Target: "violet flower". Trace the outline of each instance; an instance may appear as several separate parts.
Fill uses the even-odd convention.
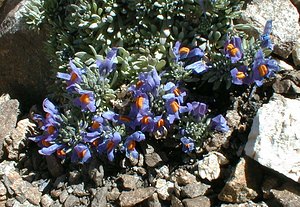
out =
[[[193,151],[195,146],[194,140],[190,139],[192,138],[182,137],[180,140],[182,144],[182,151],[186,153],[189,153]]]
[[[74,100],[74,104],[80,107],[82,111],[86,111],[88,110],[92,112],[94,112],[96,111],[95,100],[94,93],[92,91],[84,90],[77,89],[77,91],[81,96],[77,98]]]
[[[245,84],[249,85],[253,83],[254,82],[253,77],[253,76],[250,72],[249,74],[248,67],[246,66],[241,66],[237,68],[234,68],[230,71],[232,79],[232,83],[236,85],[241,85]]]
[[[111,72],[115,70],[116,66],[116,64],[114,62],[115,59],[117,54],[118,49],[116,48],[112,48],[108,53],[105,59],[103,60],[97,60],[96,63],[97,67],[98,65],[99,71],[100,76],[106,76],[110,74]]]
[[[202,58],[204,56],[204,52],[199,48],[195,48],[191,50],[187,47],[181,47],[181,43],[178,41],[177,41],[173,49],[173,53],[175,57],[175,62],[177,62],[184,59],[189,59],[195,57]]]
[[[136,131],[138,132],[135,132],[126,138],[126,140],[124,144],[124,146],[126,153],[126,157],[131,158],[138,159],[138,153],[136,149],[136,142],[141,142],[139,141],[145,140],[145,135],[140,131]]]
[[[219,131],[223,132],[227,132],[229,129],[229,127],[228,127],[226,119],[221,115],[221,114],[211,119],[211,127],[216,130]]]
[[[176,97],[180,103],[183,103],[183,100],[186,95],[186,92],[182,91],[178,88],[178,86],[171,82],[169,82],[165,84],[163,90],[167,92],[167,94],[163,95],[163,98],[166,99],[174,98]]]
[[[70,59],[69,64],[71,68],[71,72],[68,74],[69,73],[64,73],[58,72],[57,75],[58,78],[62,79],[67,81],[67,90],[69,91],[74,89],[76,83],[77,84],[78,84],[82,82],[82,74],[86,72],[85,71],[84,69],[80,69],[76,67],[74,63]]]
[[[225,44],[225,50],[224,48],[225,56],[230,59],[232,63],[236,63],[237,62],[241,59],[243,55],[242,48],[242,42],[240,37],[233,37],[231,40],[227,40]]]
[[[139,74],[139,80],[136,84],[131,86],[128,90],[133,92],[136,93],[139,91],[145,93],[150,93],[154,96],[158,95],[157,94],[157,89],[160,85],[160,83],[161,79],[156,70],[157,69],[153,69],[152,71]]]
[[[208,70],[208,66],[201,60],[195,62],[191,64],[190,64],[185,67],[185,70],[192,70],[193,73],[198,74],[198,75],[203,73],[207,71]]]
[[[176,98],[170,98],[166,100],[166,104],[167,118],[170,124],[172,124],[173,123],[175,119],[180,119],[180,118],[179,114],[181,113],[188,112],[188,108],[185,106],[181,106],[179,102]]]
[[[198,120],[202,118],[208,111],[208,108],[206,104],[204,103],[193,101],[195,102],[189,103],[187,103],[187,107],[189,112]]]
[[[265,77],[270,78],[268,77],[273,77],[278,70],[280,69],[277,62],[273,59],[266,59],[265,60],[264,55],[262,50],[258,50],[258,52],[256,53],[254,61],[252,70],[253,72],[253,79],[257,86],[261,86],[263,84],[263,80]]]
[[[274,46],[270,37],[270,36],[272,29],[272,20],[268,20],[265,25],[263,34],[260,37],[261,43],[261,47],[263,48],[267,48],[271,50],[273,50]]]
[[[76,145],[73,149],[73,151],[71,157],[71,162],[76,163],[83,163],[87,162],[91,158],[91,154],[89,148],[85,145],[80,143]]]
[[[108,138],[105,140],[100,144],[99,145],[97,149],[100,154],[106,153],[108,158],[108,160],[113,161],[114,159],[114,150],[121,140],[121,137],[119,133],[118,132],[114,132],[114,133],[108,135]]]

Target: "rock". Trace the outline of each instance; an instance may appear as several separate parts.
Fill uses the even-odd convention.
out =
[[[71,194],[71,195],[68,196],[64,203],[64,207],[72,207],[77,206],[81,203],[80,202],[79,198]]]
[[[297,40],[299,39],[300,27],[298,23],[299,15],[297,10],[290,0],[264,0],[263,2],[260,0],[253,0],[247,4],[246,9],[242,12],[241,17],[241,22],[250,24],[254,27],[250,34],[257,36],[263,32],[264,26],[267,20],[273,20],[273,26],[272,33],[273,41],[275,44],[274,49],[274,53],[286,59],[292,52]]]
[[[101,188],[97,188],[97,191],[92,201],[91,202],[91,207],[107,206],[106,205],[107,201],[106,198],[108,191],[107,187],[103,187]]]
[[[260,185],[262,178],[262,172],[259,167],[257,163],[252,160],[248,158],[241,158],[239,162],[221,191],[218,196],[219,200],[227,202],[236,203],[243,203],[254,199],[260,195]]]
[[[130,192],[123,191],[120,196],[119,198],[121,207],[129,207],[134,206],[139,203],[147,199],[154,194],[155,190],[155,188],[153,187],[148,187],[146,188],[140,188],[133,191],[128,191]]]
[[[71,185],[74,184],[76,184],[82,181],[81,176],[82,176],[81,172],[80,172],[77,170],[72,170],[74,171],[70,171],[69,174],[68,180]]]
[[[13,161],[9,161],[5,160],[1,162],[0,165],[0,178],[1,178],[5,175],[7,175],[12,172],[15,171],[15,167],[17,164],[17,163]]]
[[[181,201],[180,202],[180,198],[179,200],[176,196],[172,195],[171,198],[171,206],[174,207],[184,207]]]
[[[97,159],[93,159],[90,164],[88,169],[88,173],[91,179],[95,182],[96,186],[98,186],[98,187],[103,185],[104,170],[102,165],[101,164]]]
[[[169,181],[167,181],[164,179],[157,179],[155,187],[156,187],[156,190],[158,195],[161,200],[169,200],[171,199],[171,195],[174,190],[174,183]]]
[[[281,173],[297,182],[300,182],[300,141],[299,143],[300,135],[300,112],[299,107],[300,109],[300,99],[291,99],[285,98],[275,93],[270,102],[262,106],[258,111],[253,121],[252,127],[245,148],[245,154],[265,166]]]
[[[49,62],[46,58],[47,56],[44,51],[44,43],[47,38],[45,30],[44,28],[38,33],[28,29],[22,12],[24,11],[26,3],[31,2],[28,0],[10,0],[5,2],[1,9],[0,20],[0,60],[1,64],[6,66],[1,68],[0,85],[0,94],[8,93],[13,97],[18,99],[22,104],[23,109],[27,110],[33,105],[41,101],[41,97],[45,97],[47,92],[46,91],[47,79],[49,79],[49,72],[51,68]]]
[[[299,184],[292,182],[289,180],[280,179],[276,177],[271,176],[266,179],[263,185],[264,198],[269,206],[276,206],[291,207],[295,207],[299,206],[300,200],[300,188]]]
[[[6,200],[7,198],[6,193],[7,195],[7,190],[4,184],[2,184],[4,183],[0,181],[0,201]]]
[[[74,190],[73,193],[75,195],[79,197],[87,196],[89,195],[88,191],[87,193],[84,187],[84,183],[79,183],[81,184],[75,185],[72,186]]]
[[[55,182],[53,184],[54,187],[58,189],[63,187],[64,185],[64,183],[66,179],[66,175],[64,174],[56,178]]]
[[[80,199],[81,206],[91,206],[89,205],[90,203],[90,198],[86,196],[78,198]]]
[[[62,192],[62,190],[60,189],[52,189],[50,192],[51,197],[55,198],[59,198],[59,197]]]
[[[162,206],[159,200],[158,195],[159,194],[155,193],[153,195],[148,198],[147,202],[147,206],[150,207],[160,207]]]
[[[181,188],[181,193],[182,197],[194,198],[200,196],[205,195],[207,191],[210,187],[210,186],[200,182],[196,182],[198,183],[192,183],[185,186]]]
[[[21,176],[16,172],[14,171],[10,171],[6,176],[7,180],[5,183],[6,187],[12,190],[16,195],[18,197],[23,200],[23,198],[27,199],[28,201],[34,205],[38,205],[40,202],[41,197],[42,193],[40,191],[39,193],[38,187],[37,187],[32,186],[32,184],[26,181],[22,180]]]
[[[198,171],[199,175],[202,179],[206,179],[210,181],[217,179],[220,175],[221,172],[220,165],[224,165],[228,163],[228,161],[225,156],[218,152],[209,152],[202,160],[198,161]]]
[[[60,203],[64,203],[69,195],[67,190],[65,189],[64,189],[59,196],[59,199]]]
[[[249,202],[238,204],[222,204],[221,207],[268,207],[268,205],[267,204],[263,202],[257,203],[251,202],[253,201],[247,201]]]
[[[25,201],[24,203],[20,203],[18,200],[14,200],[13,207],[26,207],[24,206],[29,207],[35,207],[37,206],[30,203],[31,202]]]
[[[119,188],[113,188],[110,193],[109,191],[106,197],[107,199],[107,201],[115,201],[119,198],[120,194],[119,190],[117,189]]]
[[[61,176],[62,174],[63,176],[64,170],[64,169],[62,165],[59,161],[58,158],[53,155],[48,155],[50,156],[45,156],[47,164],[48,171],[49,171],[52,176],[52,177],[56,178]]]
[[[4,140],[10,136],[15,127],[16,126],[18,113],[19,103],[17,100],[11,100],[9,95],[2,95],[0,98],[0,160],[2,157],[4,152],[3,151],[3,146]]]
[[[155,152],[148,154],[145,155],[145,162],[147,166],[151,167],[155,167],[161,164],[163,161],[159,154]]]
[[[205,196],[199,196],[199,197],[187,199],[185,199],[181,202],[184,204],[184,207],[210,207],[211,205],[210,199]]]
[[[298,191],[298,195],[294,193],[287,190],[280,190],[272,189],[271,192],[274,197],[274,199],[281,205],[279,206],[288,207],[298,207],[300,203],[300,195]]]
[[[280,71],[292,71],[296,69],[294,67],[283,60],[275,58],[273,58],[277,61],[279,68],[280,66]]]
[[[163,165],[163,166],[157,169],[155,169],[155,170],[157,174],[157,176],[155,177],[160,178],[168,179],[170,175],[169,174],[169,167],[165,165]]]
[[[46,194],[44,194],[41,198],[41,206],[44,207],[50,207],[54,202],[50,195]]]
[[[35,126],[36,125],[31,122],[30,122],[28,118],[21,120],[17,123],[17,127],[14,129],[13,129],[11,134],[10,137],[6,138],[4,145],[4,146],[6,149],[8,156],[9,159],[14,160],[19,160],[19,154],[21,150],[25,147],[25,143],[27,140],[27,136]]]
[[[0,0],[0,8],[1,8],[5,0]]]
[[[300,64],[300,41],[298,40],[295,45],[292,52],[293,61],[296,66],[299,66]]]
[[[300,94],[300,87],[297,86],[292,80],[286,79],[276,79],[275,83],[272,86],[273,89],[275,93],[289,95],[296,95]]]
[[[196,177],[196,176],[192,174],[185,170],[181,169],[177,169],[171,176],[171,180],[178,183],[178,185],[186,185],[188,184],[197,182]]]
[[[140,178],[136,176],[124,174],[120,176],[120,179],[122,183],[122,187],[125,189],[130,189],[128,190],[136,189],[137,187],[137,183],[139,182]]]

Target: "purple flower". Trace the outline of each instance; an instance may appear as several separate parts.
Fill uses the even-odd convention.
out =
[[[135,119],[131,118],[133,117],[133,114],[125,115],[121,115],[116,113],[112,111],[107,111],[102,114],[103,118],[105,118],[107,120],[120,124],[124,124],[126,126],[132,128],[130,129],[135,129],[136,125],[136,123]],[[135,114],[134,118],[136,116]]]
[[[195,57],[202,58],[204,56],[204,52],[199,48],[195,48],[191,50],[187,47],[180,47],[181,45],[182,44],[178,41],[177,40],[173,49],[173,53],[175,57],[175,62],[177,62],[184,59],[189,59]]]
[[[141,142],[139,141],[145,140],[145,136],[142,132],[138,131],[136,132],[135,132],[126,138],[126,140],[124,144],[124,146],[126,153],[126,157],[131,158],[138,159],[138,153],[136,149],[136,142]]]
[[[82,77],[81,77],[84,72],[85,74],[85,70],[84,69],[80,69],[76,67],[72,61],[71,59],[69,62],[71,69],[71,70],[70,74],[66,73],[62,73],[58,72],[57,75],[57,77],[67,81],[67,90],[73,90],[75,86],[75,84],[78,84],[82,82]]]
[[[137,85],[132,85],[129,89],[129,91],[133,91],[135,94],[138,91],[145,93],[151,92],[150,93],[155,96],[157,95],[157,89],[160,85],[160,81],[161,79],[156,70],[157,69],[153,69],[152,71],[144,73],[140,73],[139,76],[139,81],[135,84]]]
[[[81,111],[86,111],[88,110],[92,112],[95,112],[96,110],[94,94],[92,91],[84,90],[77,89],[77,91],[81,96],[77,98],[74,100],[74,104],[78,106],[83,110]]]
[[[41,153],[39,154],[45,155],[49,155],[53,154],[56,150],[61,148],[64,146],[61,144],[49,144],[49,143],[37,152]]]
[[[227,125],[227,122],[225,118],[221,115],[219,115],[215,117],[211,120],[211,125],[213,129],[218,130],[216,131],[226,132],[230,129],[229,128]]]
[[[45,122],[51,122],[51,123],[55,122],[57,123],[59,119],[59,114],[58,110],[54,104],[50,101],[49,100],[47,97],[46,100],[45,98],[43,102],[42,106],[43,104],[43,109],[46,113],[46,117]]]
[[[137,121],[140,125],[142,133],[143,132],[153,132],[155,123],[154,122],[154,118],[153,120],[152,114],[149,113],[145,114],[140,114],[140,112],[137,116]]]
[[[258,51],[256,54],[255,59],[253,65],[253,70],[252,68],[253,74],[253,79],[255,82],[257,86],[261,86],[263,84],[263,80],[266,76],[268,78],[274,76],[274,73],[278,71],[280,69],[277,63],[274,59],[266,59],[265,60],[264,55],[262,50],[258,50]]]
[[[114,160],[114,150],[117,145],[118,145],[121,140],[121,137],[119,133],[117,132],[112,133],[114,134],[109,134],[107,139],[102,142],[98,147],[98,152],[101,154],[106,153],[109,160],[112,161]]]
[[[84,163],[88,161],[91,157],[91,154],[89,149],[86,145],[79,143],[81,144],[77,144],[73,149],[73,151],[71,157],[71,162],[76,163]]]
[[[97,147],[99,143],[101,133],[97,131],[92,131],[94,132],[86,132],[82,133],[83,141],[87,143],[91,143],[92,145]]]
[[[200,60],[186,66],[185,69],[186,70],[192,70],[193,72],[193,73],[197,74],[201,74],[207,71],[208,67],[202,60]]]
[[[232,83],[236,85],[241,85],[245,84],[249,85],[253,83],[254,82],[252,74],[248,72],[248,67],[246,66],[240,66],[237,70],[237,68],[232,69],[231,71]]]
[[[273,50],[274,45],[273,44],[271,39],[270,36],[272,29],[272,20],[268,20],[265,25],[263,34],[260,37],[261,43],[261,47],[263,48],[267,48],[271,50]]]
[[[112,48],[108,53],[105,59],[103,60],[97,60],[96,63],[97,67],[98,65],[99,71],[100,76],[106,76],[110,74],[111,72],[115,70],[116,66],[116,64],[114,62],[115,59],[117,54],[118,49],[116,48]]]
[[[234,63],[238,62],[242,57],[243,56],[242,49],[241,38],[237,37],[233,37],[231,40],[227,40],[225,44],[225,50],[224,48],[225,54],[225,56],[230,59],[231,59],[231,62]]]
[[[107,122],[100,116],[97,115],[92,118],[92,123],[90,127],[88,127],[89,131],[93,131],[92,132],[96,131],[100,132],[105,131],[110,129],[110,127],[109,127]]]
[[[194,145],[194,140],[190,139],[192,138],[183,137],[180,139],[182,143],[182,151],[186,153],[189,153],[193,151],[194,149],[195,143]]]
[[[208,109],[207,105],[205,103],[197,102],[193,101],[195,102],[189,103],[187,103],[188,111],[190,111],[193,116],[198,120],[201,118],[207,113]]]
[[[166,108],[168,116],[168,120],[171,125],[173,123],[175,119],[180,119],[179,113],[181,113],[188,112],[188,108],[184,106],[181,106],[179,102],[176,98],[170,98],[166,100]]]
[[[186,92],[182,91],[178,88],[178,86],[171,82],[169,82],[164,86],[163,90],[167,92],[168,93],[163,96],[164,100],[165,99],[175,98],[176,97],[180,103],[183,103],[183,99],[186,95]]]
[[[153,118],[154,124],[154,130],[153,130],[154,132],[157,131],[161,134],[163,134],[167,133],[167,129],[169,128],[170,124],[162,115],[158,115],[160,116],[156,116]]]
[[[132,116],[137,115],[139,113],[145,114],[146,113],[149,111],[149,99],[146,93],[137,92],[134,98],[135,100],[133,106],[132,105],[130,114],[132,114]]]

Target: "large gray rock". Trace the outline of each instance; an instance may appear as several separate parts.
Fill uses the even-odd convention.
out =
[[[258,111],[254,119],[250,133],[248,137],[248,141],[245,147],[245,154],[265,166],[281,173],[297,182],[300,182],[300,109],[300,99],[292,99],[284,98],[283,96],[275,94],[270,101],[270,102],[262,106]]]
[[[4,152],[3,151],[3,144],[5,139],[9,137],[16,126],[18,113],[19,103],[17,100],[11,100],[9,95],[2,95],[0,98],[0,160],[2,157]]]
[[[262,34],[264,26],[267,20],[273,20],[273,28],[272,33],[274,40],[275,46],[273,52],[284,58],[286,58],[291,54],[300,34],[300,27],[298,23],[299,15],[296,7],[292,4],[290,0],[253,0],[247,4],[246,9],[242,13],[241,18],[241,22],[247,23],[251,24],[254,28],[252,32],[253,35],[257,36],[260,34]]]
[[[5,93],[9,93],[11,97],[16,98],[22,103],[22,107],[27,109],[42,98],[46,93],[45,89],[46,81],[49,77],[50,66],[43,49],[46,38],[45,32],[43,30],[38,33],[27,29],[23,13],[25,4],[31,0],[11,0],[5,1],[0,10],[0,61],[1,65],[0,72],[0,94]]]

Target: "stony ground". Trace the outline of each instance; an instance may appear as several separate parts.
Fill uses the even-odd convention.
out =
[[[269,153],[274,161],[282,162],[282,166],[288,169],[281,169],[269,163],[262,165],[257,160],[255,156],[246,155],[245,150],[251,130],[254,118],[258,110],[270,106],[270,102],[283,103],[283,107],[276,105],[268,112],[270,116],[260,122],[258,126],[271,125],[279,121],[281,126],[288,125],[284,120],[284,114],[291,113],[298,114],[300,89],[300,45],[297,41],[300,34],[298,13],[289,0],[265,0],[259,1],[253,0],[246,9],[244,21],[250,21],[257,28],[262,28],[266,19],[271,18],[265,14],[272,15],[276,20],[274,31],[275,50],[273,56],[277,58],[282,71],[260,88],[233,88],[229,91],[217,94],[210,91],[199,88],[194,91],[194,95],[211,100],[210,105],[212,109],[224,113],[231,130],[225,134],[215,134],[209,139],[204,141],[202,149],[191,155],[183,154],[177,142],[170,140],[146,140],[140,147],[141,156],[137,163],[131,163],[118,153],[114,163],[110,163],[104,158],[96,158],[87,164],[78,166],[67,163],[61,163],[55,156],[44,157],[38,154],[36,145],[26,139],[36,133],[35,126],[31,121],[28,107],[24,109],[24,105],[6,95],[0,96],[0,206],[40,206],[44,207],[65,206],[142,206],[159,207],[163,206],[184,207],[204,207],[208,206],[225,207],[282,207],[300,207],[300,181],[296,179],[300,177],[299,155],[294,157],[296,164],[289,170],[289,160],[278,160],[291,151],[300,151],[298,125],[287,129],[296,132],[294,137],[298,139],[292,141],[284,139],[280,139],[281,152],[270,149]],[[14,46],[19,47],[28,32],[21,31],[15,35],[6,35],[0,32],[0,57],[4,64],[12,68],[6,69],[14,78],[2,74],[0,81],[0,91],[7,86],[12,86],[4,81],[15,82],[22,85],[30,76],[30,88],[41,91],[41,86],[33,81],[40,81],[39,76],[34,76],[37,70],[29,73],[28,77],[18,72],[13,72],[17,66],[12,66]],[[24,58],[24,63],[17,60],[22,67],[32,67],[32,62]],[[291,100],[298,103],[290,106],[286,104],[286,100]],[[283,116],[275,119],[276,112]],[[3,55],[6,51],[10,52],[8,56]],[[35,47],[31,47],[31,51],[37,51]],[[11,42],[18,43],[19,40],[20,44],[8,44]],[[0,22],[5,18],[0,15]],[[258,8],[263,4],[264,10]],[[11,94],[18,96],[12,90]],[[271,135],[270,140],[275,142]],[[22,93],[22,97],[28,94]]]

